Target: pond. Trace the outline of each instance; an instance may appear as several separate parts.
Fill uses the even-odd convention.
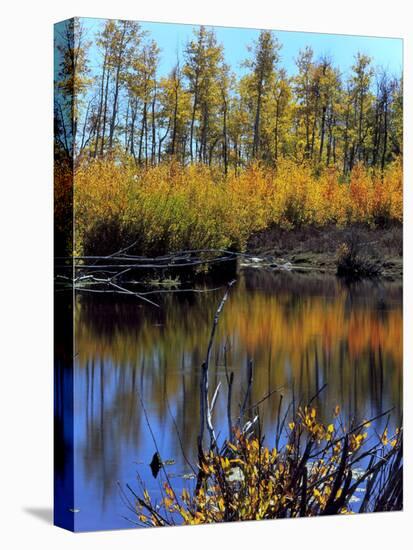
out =
[[[118,489],[129,484],[138,490],[137,471],[152,495],[159,495],[159,479],[154,479],[149,466],[156,448],[143,411],[143,405],[160,454],[177,487],[183,487],[192,472],[182,454],[195,465],[199,422],[199,393],[201,366],[205,356],[214,314],[225,291],[225,285],[213,287],[203,284],[197,288],[200,292],[163,292],[151,296],[160,308],[143,303],[131,296],[96,294],[76,295],[75,308],[74,446],[76,530],[87,530],[132,527],[127,518],[133,518]],[[229,371],[234,372],[233,418],[235,419],[247,381],[249,360],[253,366],[253,381],[249,407],[277,389],[259,408],[267,445],[274,445],[274,432],[281,393],[283,412],[289,403],[305,403],[327,384],[315,402],[323,420],[331,419],[335,406],[340,405],[344,419],[364,420],[392,408],[391,425],[400,423],[402,406],[402,291],[400,283],[364,282],[348,286],[334,277],[286,272],[277,273],[249,268],[240,272],[219,320],[210,364],[210,393],[222,382],[214,414],[214,426],[222,441],[227,435],[225,361]],[[371,428],[380,431],[386,419],[380,419]]]

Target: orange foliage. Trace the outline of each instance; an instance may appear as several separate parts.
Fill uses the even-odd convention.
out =
[[[274,224],[287,228],[303,225],[349,224],[357,222],[373,225],[402,220],[402,167],[400,161],[396,161],[381,174],[358,165],[353,170],[349,183],[341,181],[337,171],[329,168],[316,178],[310,168],[304,165],[299,166],[289,161],[280,162],[276,171],[253,164],[238,175],[232,172],[226,177],[214,168],[201,165],[181,166],[175,163],[167,163],[147,168],[138,168],[134,164],[103,160],[80,164],[75,173],[75,199],[76,245],[77,252],[111,253],[118,247],[138,240],[137,247],[142,253],[154,254],[182,249],[227,248],[243,249],[250,235]]]

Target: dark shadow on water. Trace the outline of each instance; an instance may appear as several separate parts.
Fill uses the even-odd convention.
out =
[[[25,508],[24,511],[28,514],[33,516],[44,522],[48,523],[49,524],[53,524],[53,512],[52,508],[38,508],[32,507],[34,508]]]

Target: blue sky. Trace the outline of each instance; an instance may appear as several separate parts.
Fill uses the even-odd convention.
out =
[[[316,58],[326,54],[332,58],[334,65],[339,67],[344,76],[349,72],[354,59],[354,55],[359,51],[373,57],[373,66],[379,66],[389,70],[391,74],[400,76],[403,64],[403,39],[395,38],[369,37],[349,35],[341,35],[301,32],[283,31],[274,30],[274,34],[282,44],[281,55],[281,64],[291,76],[296,72],[295,60],[300,49],[310,45],[313,49]],[[176,61],[178,52],[182,62],[182,54],[184,46],[192,36],[195,25],[168,23],[142,22],[141,26],[157,43],[161,50],[159,71],[159,75],[163,76],[168,73]],[[257,39],[260,30],[255,29],[220,27],[214,27],[218,40],[224,47],[226,61],[237,75],[242,74],[243,70],[240,65],[248,56],[247,46]],[[85,26],[90,30],[89,37],[90,41],[102,24],[103,20],[87,18],[83,19]],[[91,56],[93,66],[96,59],[96,52],[92,47]]]

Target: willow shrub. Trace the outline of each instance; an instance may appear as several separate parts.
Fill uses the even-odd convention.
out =
[[[402,475],[402,432],[398,429],[391,436],[387,428],[376,436],[371,436],[368,431],[370,425],[367,421],[352,429],[344,426],[337,407],[332,423],[325,426],[318,418],[314,407],[306,407],[299,410],[294,421],[289,424],[286,430],[286,442],[281,449],[265,447],[262,438],[255,436],[247,437],[235,429],[233,442],[227,442],[223,451],[211,450],[200,455],[197,483],[180,491],[175,490],[167,473],[163,471],[164,481],[162,499],[155,503],[143,485],[140,497],[130,488],[135,497],[136,520],[141,525],[156,526],[299,517],[401,509],[403,496]]]
[[[339,174],[333,169],[326,170],[316,178],[309,167],[296,165],[288,161],[281,162],[276,171],[256,164],[247,168],[238,175],[231,173],[225,178],[218,169],[202,165],[182,166],[173,162],[146,168],[135,167],[134,163],[105,160],[97,160],[80,164],[75,173],[76,251],[83,254],[108,254],[135,242],[134,253],[153,255],[185,249],[220,248],[243,250],[250,235],[274,224],[287,228],[306,225],[347,224],[360,222],[375,226],[402,220],[402,170],[400,161],[390,165],[383,174],[355,166],[348,182],[341,184]]]

